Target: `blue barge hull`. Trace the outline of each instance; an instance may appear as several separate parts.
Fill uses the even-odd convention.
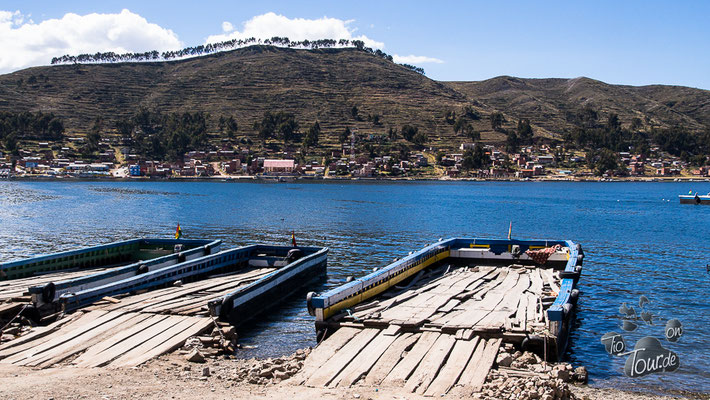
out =
[[[234,291],[217,300],[209,302],[210,314],[235,325],[240,325],[266,309],[274,306],[308,284],[322,277],[326,273],[328,248],[302,247],[298,249],[303,256],[288,263],[282,267],[249,285]],[[278,255],[289,248],[268,247],[263,249]]]
[[[167,254],[173,253],[175,245],[181,245],[185,250],[201,246],[209,245],[212,241],[195,239],[168,239],[138,238],[101,245],[43,255],[15,261],[0,263],[0,281],[7,280],[25,278],[40,274],[78,269],[90,269],[155,258]]]

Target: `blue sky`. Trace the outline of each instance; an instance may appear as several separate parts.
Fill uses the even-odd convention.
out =
[[[308,21],[316,21],[325,17],[341,21],[353,37],[363,36],[383,45],[382,50],[406,60],[417,60],[431,78],[441,80],[480,80],[502,75],[536,78],[585,76],[611,83],[639,85],[660,83],[681,85],[710,89],[710,1],[598,1],[585,3],[570,1],[491,1],[487,2],[377,1],[340,2],[334,1],[263,1],[259,2],[219,1],[186,2],[174,1],[72,1],[52,2],[3,0],[0,10],[16,13],[4,46],[0,36],[0,71],[5,72],[29,65],[47,64],[52,52],[110,47],[138,51],[138,47],[152,45],[166,49],[181,44],[187,46],[202,44],[211,36],[237,34],[246,30],[243,23],[270,12],[291,19],[301,18],[307,21],[295,29],[307,29]],[[115,22],[96,22],[98,26],[76,34],[73,43],[58,45],[64,34],[57,32],[54,40],[43,40],[69,24],[38,28],[42,21],[64,18],[65,14],[119,14],[125,9],[148,21],[142,28],[130,28],[134,35],[112,35],[111,30],[100,28]],[[229,22],[234,30],[223,31],[223,22]],[[25,24],[34,24],[36,29],[19,29]],[[154,36],[142,38],[139,34],[144,30]],[[260,31],[278,30],[280,26],[271,26]],[[23,35],[43,37],[25,40]],[[17,54],[13,65],[9,54]],[[156,32],[153,23],[165,31]],[[95,41],[103,34],[106,40]]]

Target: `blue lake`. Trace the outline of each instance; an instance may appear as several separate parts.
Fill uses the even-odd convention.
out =
[[[677,195],[689,191],[710,192],[710,183],[643,183],[513,182],[309,183],[121,182],[30,182],[0,181],[0,260],[4,261],[36,254],[142,236],[170,237],[179,221],[187,238],[221,238],[227,247],[257,243],[289,244],[292,229],[299,244],[330,247],[328,278],[310,289],[317,292],[344,282],[348,276],[358,276],[445,236],[505,237],[511,220],[514,238],[570,239],[583,245],[586,254],[576,324],[567,356],[573,364],[586,365],[593,385],[635,388],[710,391],[710,305],[709,301],[710,275],[705,269],[710,260],[710,206],[679,205]],[[646,307],[663,320],[655,326],[641,325],[637,331],[623,334],[629,348],[641,337],[653,335],[681,358],[679,371],[633,379],[623,375],[624,357],[607,356],[600,341],[602,334],[612,331],[621,332],[619,306],[625,302],[637,308],[640,295],[646,295],[652,303]],[[314,344],[313,318],[306,313],[303,293],[298,295],[251,327],[240,331],[242,345],[254,346],[239,353],[242,357],[279,355]],[[678,343],[670,343],[663,339],[665,319],[678,318],[684,325],[684,334]]]

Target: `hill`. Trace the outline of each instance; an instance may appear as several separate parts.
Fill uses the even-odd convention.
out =
[[[66,120],[67,134],[88,132],[96,116],[102,116],[112,126],[111,121],[129,117],[142,108],[164,112],[200,111],[209,113],[212,131],[216,130],[217,119],[222,115],[235,115],[239,125],[238,135],[256,136],[252,126],[267,111],[284,111],[294,113],[302,129],[317,119],[328,141],[334,142],[346,126],[364,133],[386,133],[389,127],[398,128],[405,124],[414,125],[427,132],[434,142],[449,142],[455,139],[451,125],[444,124],[444,114],[470,103],[466,96],[448,86],[386,60],[355,49],[296,50],[266,46],[251,47],[178,61],[104,64],[81,64],[31,68],[0,76],[0,111],[35,111],[52,112]],[[359,119],[352,118],[352,106],[359,108]],[[483,119],[477,127],[482,130],[491,129]],[[473,106],[485,116],[489,111],[484,106]],[[379,115],[379,124],[368,120],[368,116]]]
[[[640,118],[644,127],[649,128],[655,127],[664,128],[681,125],[692,131],[701,131],[710,126],[710,91],[685,87],[657,85],[636,87],[624,85],[613,85],[583,77],[571,79],[525,79],[506,76],[502,76],[483,81],[475,82],[447,82],[448,85],[470,98],[475,99],[520,118],[528,118],[533,123],[553,132],[559,132],[574,127],[573,115],[584,107],[590,107],[605,115],[616,113],[623,124],[630,125],[633,118]]]
[[[267,110],[293,112],[303,131],[317,119],[322,129],[321,144],[333,149],[339,145],[338,135],[347,127],[357,129],[359,133],[385,135],[390,127],[398,129],[407,124],[415,126],[429,136],[429,144],[451,149],[468,140],[462,133],[454,134],[453,121],[446,114],[455,111],[459,117],[466,106],[471,112],[470,123],[486,142],[505,141],[505,134],[491,129],[488,116],[498,109],[506,115],[503,129],[512,128],[520,118],[530,118],[535,135],[560,138],[563,132],[574,127],[574,116],[584,107],[592,107],[604,117],[610,113],[617,113],[622,124],[628,126],[634,118],[639,118],[643,129],[681,125],[695,133],[705,131],[710,124],[710,91],[681,87],[660,85],[636,87],[610,84],[586,78],[564,79],[523,79],[504,76],[478,82],[438,82],[380,57],[352,48],[305,50],[258,45],[184,60],[157,62],[61,65],[31,68],[0,76],[0,110],[9,112],[34,111],[51,112],[64,120],[67,136],[87,134],[97,116],[104,119],[104,126],[112,131],[116,121],[129,118],[143,108],[166,113],[191,111],[209,113],[208,132],[214,140],[218,137],[217,121],[220,116],[235,116],[239,126],[237,136],[255,139],[257,133],[253,126]],[[354,105],[359,111],[357,117],[351,113]]]

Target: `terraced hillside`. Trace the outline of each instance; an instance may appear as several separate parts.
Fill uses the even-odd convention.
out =
[[[261,46],[252,47],[180,61],[36,67],[0,76],[0,111],[51,111],[67,120],[68,133],[85,133],[98,115],[109,121],[129,117],[142,107],[163,112],[188,111],[210,112],[213,131],[220,115],[235,115],[239,124],[239,135],[256,136],[251,125],[267,111],[283,110],[294,113],[301,126],[305,127],[318,119],[323,130],[326,142],[335,142],[346,126],[359,129],[360,133],[386,133],[389,127],[398,128],[405,124],[411,124],[425,131],[434,142],[461,142],[463,138],[455,139],[452,127],[444,122],[444,112],[472,105],[481,113],[482,119],[474,123],[479,130],[491,130],[487,121],[488,109],[470,102],[464,95],[443,84],[383,59],[355,49],[300,50]],[[376,125],[367,119],[368,115],[380,114],[380,123]],[[353,118],[351,110],[354,105],[359,109],[359,120]]]
[[[390,127],[399,128],[406,124],[416,126],[430,137],[429,144],[446,148],[454,148],[467,139],[461,134],[455,134],[452,125],[446,122],[445,115],[450,111],[460,113],[464,106],[471,106],[481,118],[471,123],[485,141],[503,141],[506,135],[492,131],[488,117],[492,111],[501,110],[507,118],[503,128],[513,128],[519,118],[530,118],[536,135],[557,137],[574,125],[569,117],[588,105],[600,111],[600,119],[614,111],[626,127],[635,116],[642,120],[643,128],[666,127],[680,124],[695,132],[705,131],[710,124],[710,91],[674,86],[649,86],[637,87],[612,85],[586,78],[566,79],[527,79],[500,77],[478,82],[438,82],[379,57],[356,49],[297,50],[265,46],[252,46],[246,48],[178,61],[162,62],[63,65],[31,68],[0,76],[0,111],[35,111],[52,112],[65,119],[68,135],[82,135],[88,131],[96,117],[104,118],[104,127],[112,129],[116,120],[129,117],[142,108],[163,112],[202,111],[210,114],[208,132],[216,135],[219,116],[234,115],[239,123],[238,136],[257,137],[252,125],[267,111],[286,111],[294,113],[303,131],[317,118],[322,128],[321,144],[331,147],[338,147],[338,136],[347,126],[362,133],[386,134]],[[360,110],[356,119],[351,112],[354,105]],[[379,115],[379,123],[374,123],[368,116]]]
[[[640,118],[645,127],[668,127],[672,125],[682,125],[692,131],[701,131],[710,125],[710,91],[685,87],[660,85],[640,86],[613,85],[584,77],[571,79],[525,79],[506,76],[502,76],[483,81],[475,82],[447,82],[449,86],[467,96],[521,118],[528,118],[535,124],[554,132],[559,132],[572,126],[568,114],[573,114],[585,106],[589,106],[600,112],[602,116],[612,112],[618,114],[622,124],[630,124],[634,117]]]

